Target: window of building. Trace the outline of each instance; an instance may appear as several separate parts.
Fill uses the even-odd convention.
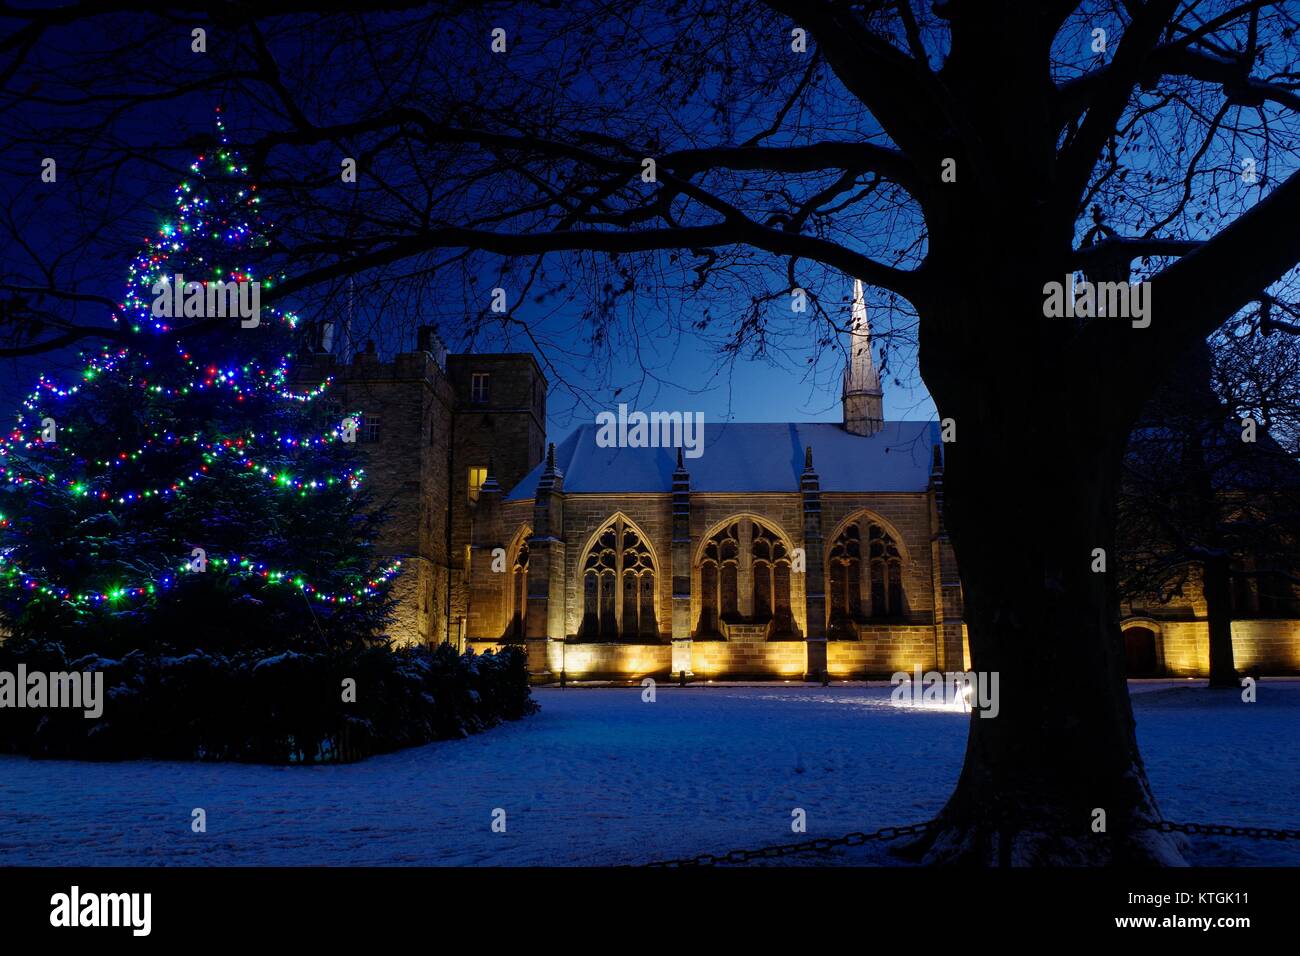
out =
[[[583,565],[583,618],[580,632],[584,640],[616,641],[655,640],[659,637],[655,605],[655,569],[652,553],[636,530],[620,516],[606,526],[599,534]]]
[[[827,588],[830,610],[830,637],[852,637],[850,622],[864,617],[862,602],[864,593],[869,593],[869,589],[862,586],[863,564],[861,558],[860,527],[856,524],[850,524],[837,538],[833,544],[828,558],[827,569],[828,583]]]
[[[479,497],[480,491],[487,477],[487,467],[473,466],[468,469],[467,476],[467,491],[469,503],[473,504],[477,502]]]
[[[527,581],[529,553],[526,537],[520,544],[511,568],[510,601],[510,620],[507,637],[511,640],[522,641],[525,637],[525,632],[527,601]]]
[[[381,419],[378,414],[366,413],[364,416],[364,422],[363,441],[369,443],[378,442],[380,438],[380,431]]]
[[[1240,567],[1231,575],[1232,601],[1234,615],[1242,618],[1259,614],[1260,607],[1253,574],[1255,563],[1250,557],[1240,562]]]
[[[471,380],[471,402],[477,404],[486,404],[489,400],[489,373],[472,373]]]
[[[901,570],[902,563],[901,554],[891,536],[879,525],[863,518],[846,526],[832,544],[827,563],[827,591],[830,602],[830,628],[832,636],[849,630],[849,622],[875,618],[900,617],[905,611]],[[862,544],[865,535],[866,549]]]
[[[791,635],[796,629],[791,607],[791,564],[788,550],[782,538],[772,529],[750,518],[741,518],[713,534],[705,544],[699,568],[701,611],[696,632],[702,635],[722,634],[722,623],[772,623],[772,634]]]

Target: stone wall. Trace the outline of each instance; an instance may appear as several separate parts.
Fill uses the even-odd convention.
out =
[[[1300,674],[1300,620],[1253,619],[1234,621],[1232,625],[1234,667],[1239,673],[1256,672],[1266,674]],[[1157,659],[1165,674],[1174,677],[1206,677],[1209,673],[1209,637],[1208,622],[1203,619],[1166,619],[1134,618],[1124,622],[1125,628],[1132,626],[1147,627],[1156,634]]]
[[[451,614],[454,623],[466,619],[467,635],[484,636],[467,619],[473,601],[468,583],[464,580],[466,555],[473,537],[477,510],[469,499],[469,468],[492,466],[493,475],[504,493],[509,491],[544,458],[547,383],[533,356],[526,354],[454,354],[447,357],[447,376],[455,395],[450,464],[450,571],[453,583]],[[475,373],[488,374],[487,401],[472,402],[471,383]]]
[[[936,627],[924,625],[858,625],[858,641],[828,641],[828,671],[831,677],[842,678],[887,677],[899,671],[911,672],[918,666],[924,671],[948,669],[940,660]]]
[[[553,641],[549,646],[551,674],[559,675],[563,669],[567,678],[576,680],[609,678],[638,679],[646,676],[665,677],[670,671],[671,644],[602,644]]]
[[[468,591],[466,613],[466,635],[471,640],[497,640],[505,635],[512,607],[509,595],[512,565],[521,537],[531,532],[533,509],[531,501],[502,503],[497,515],[483,526],[476,523],[473,553],[473,571]],[[504,552],[502,563],[495,564],[494,552],[498,547]],[[493,567],[503,567],[500,572]]]
[[[738,677],[802,679],[807,669],[807,644],[804,640],[773,641],[735,639],[731,640],[693,640],[691,646],[691,665],[695,678]]]
[[[570,679],[654,676],[667,677],[687,663],[692,676],[795,678],[809,672],[808,649],[804,640],[770,640],[742,629],[729,629],[730,640],[690,640],[675,659],[672,647],[672,495],[643,493],[622,495],[566,494],[563,509],[563,633],[548,634],[549,643],[538,646],[552,677],[563,671]],[[862,625],[859,640],[830,641],[829,671],[833,677],[883,676],[920,665],[927,670],[938,666],[940,633],[935,624],[929,495],[919,494],[831,494],[823,496],[823,553],[833,545],[833,532],[845,520],[864,512],[893,535],[903,556],[906,611],[903,622]],[[619,515],[640,529],[656,563],[656,614],[660,643],[587,643],[577,641],[583,613],[582,570],[586,552],[597,534]],[[691,587],[691,631],[702,612],[698,567],[701,544],[720,527],[747,515],[785,538],[792,549],[803,547],[803,499],[799,493],[741,494],[692,494],[690,498],[688,570]],[[492,547],[511,549],[519,530],[533,526],[532,501],[495,505],[494,526],[475,534],[475,577],[468,608],[470,646],[490,647],[504,634],[510,602],[507,577],[485,570]],[[791,575],[791,606],[800,635],[807,633],[806,575]],[[543,662],[529,660],[535,673]]]
[[[316,355],[303,366],[304,379],[335,374],[341,414],[361,412],[363,417],[356,439],[366,458],[367,484],[375,506],[387,512],[387,519],[376,542],[375,553],[382,560],[400,557],[405,566],[392,585],[398,605],[388,632],[398,643],[428,643],[443,640],[447,627],[448,556],[446,546],[447,483],[446,466],[451,451],[449,442],[453,397],[450,384],[432,356],[424,352],[398,354],[391,363],[381,362],[374,353],[359,353],[349,365],[337,366],[333,355]],[[378,423],[378,434],[372,442],[366,419]]]
[[[1278,674],[1300,674],[1300,621],[1286,620],[1256,619],[1234,622],[1232,626],[1234,655],[1234,663],[1238,671]]]

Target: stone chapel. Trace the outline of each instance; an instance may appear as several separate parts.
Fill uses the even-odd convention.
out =
[[[370,481],[391,515],[380,551],[404,558],[406,569],[395,583],[400,609],[391,633],[398,642],[451,643],[480,651],[510,642],[525,645],[534,679],[747,678],[794,679],[885,677],[897,671],[965,669],[968,665],[959,574],[942,519],[944,459],[937,422],[886,421],[862,285],[855,282],[840,422],[705,423],[702,456],[689,459],[672,447],[601,447],[595,423],[583,425],[558,444],[545,445],[547,380],[530,354],[448,354],[432,328],[422,328],[416,350],[383,363],[371,347],[343,363],[326,345],[313,357],[308,376],[334,376],[349,408],[362,408]],[[1195,595],[1180,604],[1125,610],[1130,656],[1148,675],[1195,676],[1208,672],[1208,629]],[[1300,621],[1255,617],[1233,623],[1238,669],[1300,672]]]

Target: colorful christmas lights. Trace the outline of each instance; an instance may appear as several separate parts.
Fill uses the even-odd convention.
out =
[[[131,599],[148,598],[177,587],[183,579],[214,573],[239,578],[253,579],[274,586],[289,586],[295,588],[313,600],[323,604],[345,605],[354,604],[378,594],[401,570],[402,562],[397,560],[378,569],[374,576],[347,591],[325,592],[297,572],[273,569],[263,563],[242,555],[208,558],[206,571],[197,572],[187,564],[181,564],[174,573],[166,573],[156,580],[139,583],[116,585],[106,591],[90,590],[76,592],[49,582],[23,569],[5,555],[0,555],[0,586],[27,591],[36,596],[54,599],[73,606],[113,606]]]
[[[282,402],[300,407],[332,394],[333,376],[312,387],[294,388],[293,355],[286,351],[244,361],[206,359],[175,337],[184,333],[183,322],[152,315],[152,289],[164,278],[181,272],[199,282],[259,281],[262,290],[274,288],[283,278],[260,269],[270,250],[266,230],[261,228],[255,184],[247,182],[248,171],[227,147],[224,129],[218,122],[221,145],[192,164],[192,173],[226,192],[208,195],[189,179],[175,189],[175,210],[129,266],[126,291],[112,322],[150,339],[137,347],[116,347],[82,355],[82,368],[67,384],[43,374],[22,404],[15,427],[0,437],[0,488],[12,493],[51,494],[75,515],[89,515],[120,506],[178,499],[217,480],[243,481],[251,494],[253,483],[297,498],[339,487],[354,492],[364,480],[365,470],[345,463],[312,473],[294,460],[304,452],[322,451],[345,439],[341,424],[317,434],[255,428],[213,437],[167,427],[168,415],[194,416],[194,401],[214,401],[214,420],[228,421],[233,408]],[[197,573],[188,567],[105,589],[67,587],[28,560],[24,542],[31,538],[23,517],[8,509],[0,518],[0,588],[23,593],[29,601],[54,601],[84,612],[152,601]],[[357,604],[380,594],[402,565],[397,561],[350,585],[318,586],[297,570],[274,567],[268,560],[248,555],[209,557],[205,572],[257,582],[271,588],[293,588],[320,606]],[[102,446],[102,433],[87,436],[88,425],[75,412],[86,407],[107,410],[125,391],[138,397],[124,399],[154,429],[108,452]],[[188,448],[195,457],[171,480],[139,480],[154,455],[183,454]],[[263,309],[274,320],[247,334],[298,327],[294,313]],[[52,417],[58,424],[56,439],[43,434],[43,423]],[[330,572],[334,580],[348,581],[357,575],[343,570]],[[121,488],[123,475],[134,475],[137,487]],[[211,240],[224,248],[218,255],[202,247]],[[231,269],[228,260],[239,258],[247,264]]]

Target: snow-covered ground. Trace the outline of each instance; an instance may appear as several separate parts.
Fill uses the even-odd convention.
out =
[[[434,744],[340,767],[284,767],[146,762],[99,764],[0,757],[0,864],[89,865],[627,864],[924,821],[941,807],[960,769],[968,717],[955,711],[902,709],[889,702],[890,687],[792,685],[660,687],[655,703],[642,703],[640,688],[540,689],[541,714],[468,739]],[[1138,731],[1152,785],[1168,819],[1300,828],[1300,681],[1265,681],[1254,704],[1183,681],[1132,685]],[[1300,843],[1194,837],[1191,862],[1209,865],[1299,864]],[[896,863],[874,848],[795,859],[801,862]],[[807,814],[807,836],[790,833],[794,807]],[[207,833],[191,832],[191,810],[206,810]],[[493,811],[505,810],[506,833],[492,832]]]

